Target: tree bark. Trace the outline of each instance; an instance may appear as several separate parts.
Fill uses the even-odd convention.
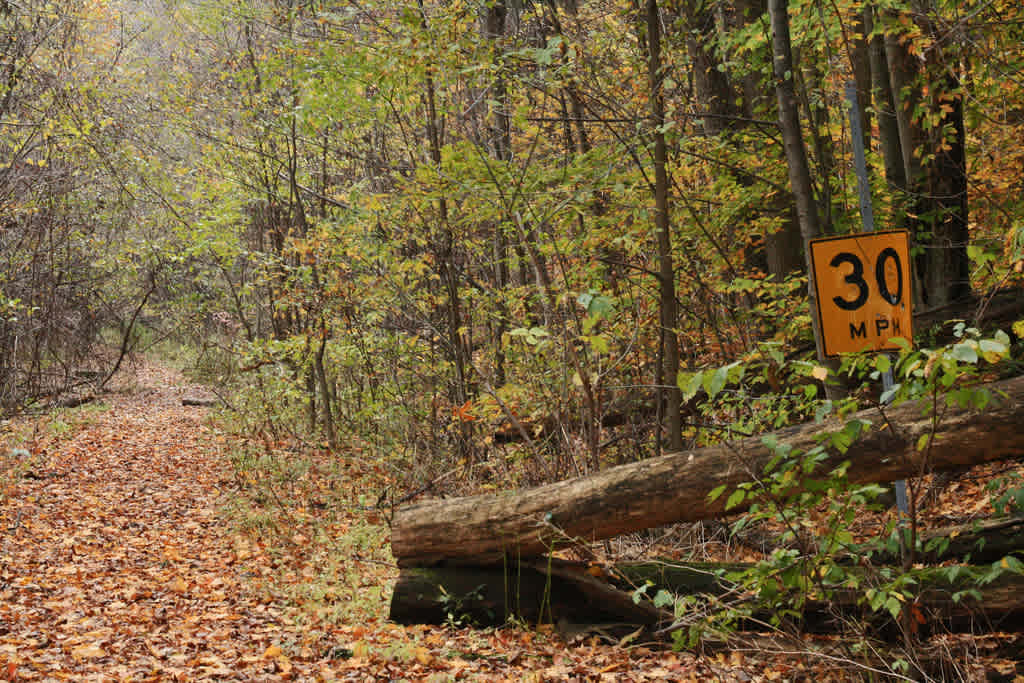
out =
[[[775,453],[764,446],[760,436],[615,467],[587,477],[554,483],[525,491],[422,502],[397,509],[392,523],[392,550],[400,566],[430,566],[446,560],[464,564],[501,563],[506,553],[521,557],[540,555],[555,547],[588,542],[665,524],[714,518],[724,515],[728,491],[761,475]],[[844,454],[833,453],[822,466],[825,473],[845,460],[852,461],[847,474],[852,483],[887,482],[918,475],[925,469],[939,471],[995,460],[1019,458],[1024,450],[1024,432],[1018,428],[1024,416],[1024,376],[987,385],[994,399],[983,413],[951,406],[937,422],[927,463],[915,444],[922,434],[931,433],[933,421],[924,405],[910,403],[885,411],[891,428],[875,408],[851,416],[874,423]],[[816,446],[822,433],[842,427],[836,420],[821,424],[800,425],[776,432],[777,441],[805,451]],[[707,493],[724,484],[727,492],[710,502]],[[729,509],[728,514],[742,512],[743,505]]]
[[[768,0],[768,11],[771,24],[773,52],[773,70],[779,109],[779,119],[787,161],[790,182],[796,203],[797,215],[804,246],[806,270],[808,274],[808,301],[812,313],[816,308],[816,290],[808,242],[821,235],[820,221],[814,196],[813,186],[799,118],[799,109],[793,76],[795,67],[792,53],[787,0]],[[818,317],[811,313],[812,328],[819,362],[826,362]]]
[[[661,50],[661,25],[657,0],[647,0],[648,80],[653,131],[655,184],[654,188],[660,304],[660,333],[663,356],[658,384],[660,393],[664,393],[670,449],[677,450],[682,449],[681,393],[677,384],[680,364],[679,342],[676,332],[677,314],[674,270],[670,228],[668,163],[664,124],[665,120]]]
[[[864,102],[873,102],[873,108],[877,116],[880,145],[884,166],[885,178],[892,187],[904,190],[907,182],[903,162],[903,157],[896,108],[890,76],[884,36],[874,33],[876,14],[873,4],[867,4],[864,9],[864,24],[866,33],[871,35],[868,51],[872,84],[870,100]]]

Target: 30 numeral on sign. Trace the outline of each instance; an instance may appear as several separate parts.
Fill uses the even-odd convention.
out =
[[[897,305],[901,299],[903,291],[902,262],[898,253],[891,246],[883,249],[876,262],[875,273],[878,292],[884,300],[893,305]],[[829,266],[838,267],[846,262],[852,266],[852,272],[844,278],[844,281],[858,287],[858,293],[855,299],[849,301],[839,296],[833,297],[833,301],[841,309],[850,311],[859,309],[868,301],[869,293],[868,285],[863,278],[864,272],[863,261],[853,253],[841,252],[830,260]],[[890,292],[885,269],[886,265],[890,260],[894,263],[898,290],[894,295]]]
[[[818,304],[818,314],[826,355],[873,349],[877,350],[899,348],[891,340],[897,337],[912,340],[911,325],[909,243],[907,232],[892,231],[813,240],[810,245]]]

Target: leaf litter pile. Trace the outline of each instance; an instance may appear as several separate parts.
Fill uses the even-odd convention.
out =
[[[386,484],[386,476],[356,449],[344,456],[310,452],[267,438],[245,440],[218,428],[205,407],[183,406],[181,399],[198,391],[168,369],[143,364],[101,403],[0,426],[0,681],[324,680],[667,681],[835,680],[847,677],[824,661],[734,652],[701,657],[636,643],[627,646],[595,636],[567,640],[551,627],[510,624],[501,628],[477,629],[463,625],[404,627],[387,622],[387,605],[398,572],[390,555],[388,530],[366,494]]]

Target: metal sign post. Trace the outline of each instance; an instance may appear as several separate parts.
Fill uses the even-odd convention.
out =
[[[873,232],[875,228],[874,223],[869,181],[864,150],[861,142],[863,135],[859,110],[857,89],[855,83],[846,83],[846,94],[850,107],[849,117],[851,129],[851,142],[854,153],[855,168],[858,180],[860,210],[865,231]],[[902,519],[908,514],[908,505],[906,480],[898,480],[894,485],[898,510]],[[883,372],[883,395],[894,385],[891,369]],[[906,333],[910,335],[909,325]],[[909,301],[907,308],[909,314]],[[902,546],[902,533],[900,537]],[[909,300],[909,290],[907,296]]]

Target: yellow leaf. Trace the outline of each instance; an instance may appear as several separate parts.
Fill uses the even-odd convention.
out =
[[[355,658],[364,659],[368,657],[370,653],[369,647],[364,641],[360,640],[353,644],[352,649],[353,657]]]
[[[821,366],[815,366],[811,373],[814,378],[820,381],[824,381],[828,375],[828,368]]]
[[[98,659],[106,656],[105,652],[101,647],[94,645],[85,645],[72,649],[72,655],[77,659]]]
[[[182,577],[178,577],[170,583],[169,589],[174,592],[180,594],[185,594],[188,590],[188,584]]]
[[[282,649],[276,645],[272,645],[267,648],[263,654],[264,659],[270,659],[282,656],[283,654]]]
[[[424,647],[417,647],[415,650],[415,656],[417,660],[421,665],[428,666],[432,663],[433,657],[428,649]]]

